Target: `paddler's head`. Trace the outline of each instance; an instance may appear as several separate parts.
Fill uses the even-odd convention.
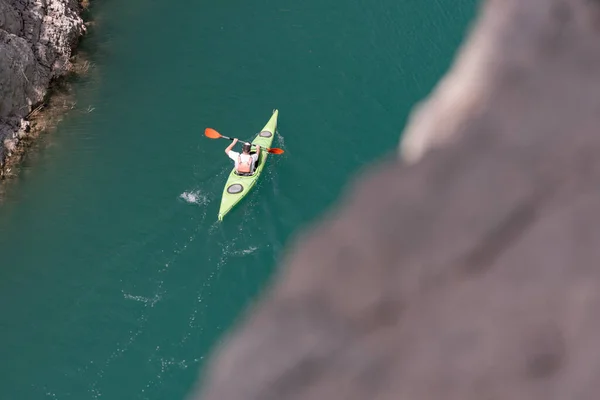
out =
[[[242,149],[242,150],[244,154],[248,154],[249,153],[251,149],[251,145],[248,143],[244,143]]]

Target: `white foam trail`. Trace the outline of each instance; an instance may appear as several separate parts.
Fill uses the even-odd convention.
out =
[[[164,375],[172,370],[176,368],[183,370],[189,368],[190,364],[196,364],[204,358],[202,357],[193,359],[193,361],[183,360],[177,360],[173,358],[167,359],[160,357],[153,357],[148,360],[148,363],[155,363],[158,361],[160,364],[160,371],[152,378],[151,378],[141,390],[141,393],[144,394],[148,391],[150,391],[154,388],[158,387],[163,384],[164,380]],[[158,346],[156,350],[159,350]]]
[[[241,253],[244,255],[250,254],[255,252],[258,248],[259,247],[253,246],[252,246],[247,249],[241,250]]]
[[[258,248],[259,247],[253,246],[248,247],[250,248],[239,250],[233,251],[230,253],[228,254],[235,256],[241,256],[251,254],[255,252]]]
[[[150,298],[142,296],[136,296],[125,293],[123,293],[124,298],[127,299],[132,300],[146,304],[147,304],[151,307],[155,307],[154,306],[157,302],[161,300],[161,296],[157,294],[152,298]]]
[[[179,197],[186,201],[187,203],[201,205],[206,205],[208,202],[208,198],[206,195],[202,194],[200,190],[196,190],[194,191],[186,191],[182,193]]]
[[[277,142],[280,146],[279,147],[285,148],[285,138],[277,129],[276,134],[277,134],[275,137],[277,141]]]

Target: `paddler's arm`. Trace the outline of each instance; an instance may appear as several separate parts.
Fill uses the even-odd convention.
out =
[[[236,138],[234,138],[232,143],[225,149],[225,154],[227,154],[228,155],[229,153],[235,145],[237,143],[238,139]]]
[[[257,161],[261,153],[261,147],[258,145],[256,145],[256,151],[255,156],[256,154],[255,162]]]

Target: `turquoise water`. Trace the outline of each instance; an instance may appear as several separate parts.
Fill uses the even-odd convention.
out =
[[[474,0],[419,2],[411,0],[378,2],[325,0],[216,3],[154,0],[104,0],[93,3],[92,14],[97,23],[81,46],[94,65],[88,77],[75,84],[78,108],[69,114],[53,134],[45,136],[24,163],[18,179],[5,186],[0,209],[0,350],[0,386],[5,399],[182,399],[188,393],[213,346],[267,282],[286,246],[298,231],[319,218],[334,203],[353,174],[395,148],[411,107],[427,95],[448,66],[477,8]],[[222,151],[231,142],[204,138],[204,128],[210,126],[227,135],[249,140],[264,126],[274,108],[280,109],[278,131],[273,146],[285,149],[284,155],[270,157],[264,174],[253,192],[220,223],[216,221],[222,187],[232,164]]]

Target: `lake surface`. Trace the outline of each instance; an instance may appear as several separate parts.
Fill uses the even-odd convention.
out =
[[[56,131],[43,137],[24,163],[18,178],[5,186],[0,208],[0,384],[3,399],[184,399],[216,342],[267,283],[285,247],[298,231],[313,222],[332,206],[350,179],[364,167],[395,149],[411,108],[428,94],[448,67],[477,9],[475,0],[334,1],[330,0],[235,2],[140,0],[104,0],[93,2],[92,13],[96,24],[80,47],[94,65],[88,77],[75,84],[78,108],[67,115]],[[264,125],[275,108],[279,109],[279,126],[273,146],[285,149],[284,155],[270,156],[264,174],[250,195],[218,224],[217,217],[221,193],[232,164],[222,150],[231,142],[204,138],[204,128],[211,127],[226,135],[251,140]]]

